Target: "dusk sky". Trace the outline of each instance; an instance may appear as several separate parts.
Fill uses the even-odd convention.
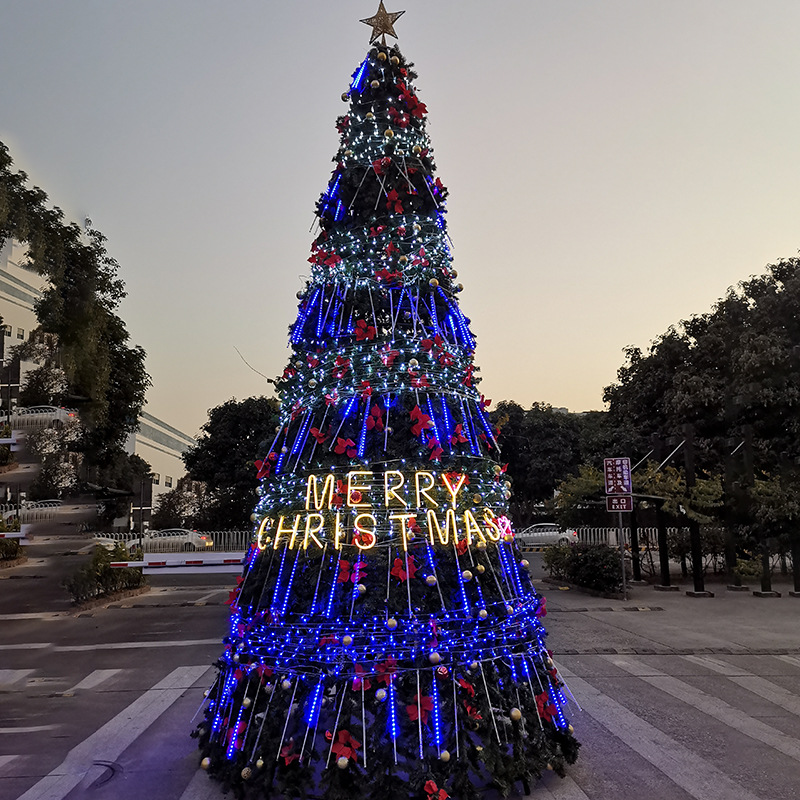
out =
[[[472,319],[486,397],[582,409],[602,409],[602,388],[614,380],[627,344],[643,347],[677,321],[708,310],[729,287],[800,248],[800,3],[780,0],[405,0],[386,9],[407,11],[396,24],[400,48],[417,65],[419,98],[426,103],[439,176],[450,190],[448,218],[464,313]],[[315,200],[327,184],[338,142],[334,121],[346,108],[340,97],[368,48],[370,30],[357,20],[374,15],[378,0],[235,0],[130,0],[0,0],[0,134],[16,163],[72,220],[92,219],[119,264],[128,295],[120,310],[134,342],[145,347],[152,384],[147,411],[194,436],[213,405],[271,391],[233,349],[263,374],[276,377],[287,363],[287,328],[293,321],[309,253]]]

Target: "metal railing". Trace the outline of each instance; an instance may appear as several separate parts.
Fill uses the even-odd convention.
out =
[[[607,544],[613,546],[619,546],[619,527],[582,527],[577,529],[579,542],[587,544]],[[641,527],[637,529],[640,548],[647,547],[657,548],[657,540],[658,532],[656,527]],[[623,545],[630,546],[630,528],[626,527],[622,529]],[[675,527],[670,527],[666,529],[668,535],[676,534],[681,530],[689,531],[687,529],[679,529]]]
[[[244,552],[249,547],[253,534],[249,531],[229,531],[193,531],[184,535],[178,535],[166,537],[150,536],[146,532],[142,538],[143,553],[217,552]],[[129,552],[138,551],[140,539],[139,533],[99,532],[92,537],[95,542],[111,549],[115,543],[123,544]],[[204,543],[209,541],[213,543],[209,546]],[[201,535],[207,538],[204,540],[200,539]],[[151,531],[152,535],[158,531]]]

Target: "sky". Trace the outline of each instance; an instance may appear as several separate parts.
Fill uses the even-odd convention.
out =
[[[585,410],[603,408],[603,387],[613,382],[628,345],[644,348],[672,324],[710,309],[729,287],[798,252],[800,197],[800,3],[760,0],[406,0],[386,9],[407,11],[395,26],[404,55],[416,64],[418,96],[426,103],[439,176],[449,189],[448,222],[459,279],[466,286],[459,299],[478,339],[477,359],[486,397]],[[357,20],[374,15],[378,0],[130,0],[0,0],[0,135],[16,164],[74,221],[88,217],[106,237],[129,294],[119,309],[134,342],[144,347],[152,382],[146,411],[195,436],[211,408],[230,399],[271,393],[263,375],[278,376],[288,360],[287,338],[308,264],[315,201],[327,183],[338,142],[334,119],[346,109],[340,97],[368,48],[370,29]]]

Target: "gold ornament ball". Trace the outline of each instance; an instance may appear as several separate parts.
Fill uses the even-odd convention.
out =
[[[494,472],[499,475],[502,471],[502,467],[498,464],[495,464],[493,468]]]
[[[462,573],[462,578],[464,582],[467,582],[471,580],[473,576],[472,572],[468,570],[464,570]]]
[[[392,630],[396,629],[398,625],[398,621],[394,618],[389,618],[386,623],[386,627],[390,630]]]
[[[429,284],[431,288],[435,288],[439,286],[439,282],[437,278],[433,278],[429,280]]]
[[[459,292],[463,291],[464,287],[463,284],[459,283],[460,284],[457,284],[455,288]]]
[[[514,707],[510,711],[510,718],[514,721],[520,721],[522,714],[519,708]]]
[[[353,641],[352,637],[349,635],[345,635],[342,640],[344,646],[348,647],[352,645]]]
[[[451,273],[451,277],[455,278],[458,277],[458,271],[454,269],[452,269],[450,275]]]
[[[303,290],[299,290],[296,292],[296,296],[298,299],[302,299],[304,297],[304,293]]]
[[[407,541],[412,541],[415,539],[415,535],[412,530],[407,534],[406,539],[407,537]]]
[[[347,102],[349,98],[349,94],[346,92],[344,93],[342,93],[341,97],[342,101]]]
[[[392,56],[390,60],[390,63],[395,66],[399,65],[400,61],[398,56]]]
[[[390,139],[394,137],[394,131],[390,128],[386,130],[384,134],[385,138]]]
[[[377,56],[378,60],[381,61],[386,61],[387,57],[386,53],[382,51],[380,51]]]
[[[511,605],[507,605],[506,608],[506,613],[509,615],[513,615],[514,611],[513,607]]]
[[[470,663],[469,669],[472,671],[477,671],[479,667],[478,661],[474,661]]]
[[[431,664],[435,665],[439,664],[441,660],[441,655],[437,652],[432,652],[429,656],[429,660]]]
[[[505,488],[510,489],[512,485],[511,482],[507,480],[504,483]]]
[[[419,366],[419,362],[417,359],[413,358],[409,360],[409,367],[411,368],[415,368]]]
[[[485,572],[485,568],[483,564],[478,564],[476,567],[476,571],[480,574],[482,574]]]
[[[247,708],[251,705],[252,701],[250,697],[245,697],[242,702],[242,707]]]
[[[546,769],[550,771],[554,770],[552,764],[548,763],[546,766]]]
[[[233,660],[236,664],[237,663],[240,661],[240,657],[238,653],[233,656]]]
[[[482,500],[482,496],[481,495],[476,493],[473,497],[473,501],[475,504],[479,504]]]
[[[308,386],[313,389],[317,386],[317,380],[313,378],[311,378],[308,382]]]
[[[504,542],[509,543],[513,542],[514,538],[513,534],[509,533],[504,533],[503,538]]]
[[[378,89],[381,83],[377,80],[372,80],[374,81],[371,81],[370,85],[372,89]]]
[[[479,618],[482,619],[486,619],[488,616],[488,611],[485,609],[481,609],[478,613]]]
[[[349,759],[343,756],[339,757],[336,763],[339,769],[346,769],[349,763]]]
[[[522,559],[520,563],[521,567],[525,569],[529,569],[530,563],[527,559]]]
[[[250,515],[250,521],[252,522],[256,522],[257,518],[257,515],[254,513]]]
[[[344,154],[346,157],[350,157],[353,155],[353,151],[349,149],[347,150],[345,150]]]
[[[366,113],[365,118],[368,120],[372,120],[374,119],[374,115],[372,111]]]
[[[446,763],[450,760],[450,754],[448,750],[442,750],[439,756],[440,760]]]
[[[288,453],[288,448],[284,446],[284,447],[281,448],[281,453],[284,454]]]
[[[363,584],[358,584],[357,589],[358,593],[361,595],[365,594],[367,590],[367,587]]]
[[[402,264],[406,264],[408,260],[407,256],[403,255],[399,257],[398,261]]]
[[[381,702],[385,700],[387,695],[386,690],[382,689],[378,689],[376,693],[376,699]]]
[[[252,775],[252,769],[249,767],[245,767],[241,772],[241,776],[244,780],[248,780]]]
[[[256,767],[259,769],[263,768],[264,764],[264,763],[263,759],[259,758],[256,762]]]
[[[432,587],[436,585],[437,581],[436,577],[434,575],[430,575],[426,577],[426,582],[428,586]]]
[[[201,760],[200,765],[202,769],[207,770],[208,770],[211,764],[211,761],[209,757],[206,757]]]
[[[281,684],[282,689],[287,691],[291,688],[292,684],[291,683],[288,679],[284,679]]]
[[[204,697],[208,697],[210,694],[211,689],[205,689],[203,693]]]
[[[479,540],[476,544],[476,548],[479,550],[485,550],[487,546],[486,542],[481,540]]]
[[[416,233],[417,232],[421,231],[421,225],[418,223],[414,223],[413,225],[413,229]]]
[[[572,725],[570,723],[568,726],[568,731],[571,735],[574,731],[574,729]]]
[[[422,150],[421,146],[417,145],[416,145],[412,148],[412,152],[416,155],[420,155],[422,151]]]

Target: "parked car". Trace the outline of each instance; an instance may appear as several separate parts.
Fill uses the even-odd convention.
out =
[[[31,419],[39,419],[51,421],[57,421],[62,423],[78,419],[78,414],[76,409],[46,405],[22,407],[14,408],[11,415]]]
[[[570,544],[578,542],[578,532],[573,529],[562,529],[554,523],[537,523],[516,533],[516,540],[521,548],[551,545],[556,544]]]
[[[193,530],[178,528],[148,531],[142,537],[142,544],[145,552],[169,552],[207,550],[213,547],[214,541],[205,534]],[[135,536],[127,545],[131,553],[139,547],[139,537]]]

